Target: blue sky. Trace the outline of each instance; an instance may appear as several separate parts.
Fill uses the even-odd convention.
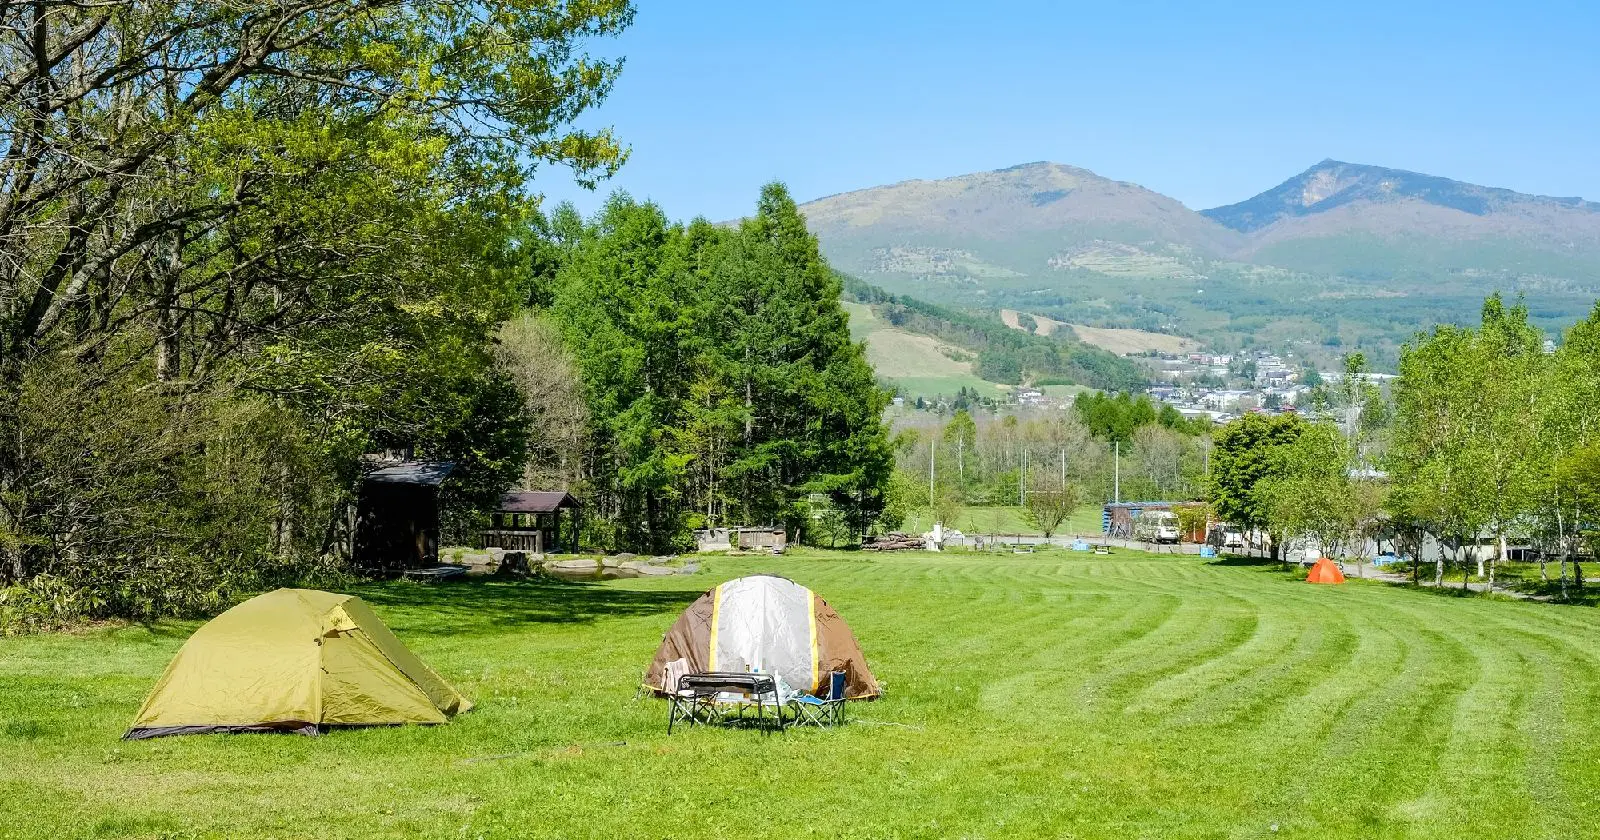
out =
[[[785,180],[798,200],[913,178],[936,178],[1039,160],[1072,164],[1168,194],[1197,209],[1243,200],[1326,158],[1397,167],[1533,193],[1600,197],[1600,4],[1572,2],[1339,3],[961,2],[746,2],[640,0],[636,24],[621,39],[594,43],[594,53],[626,56],[626,68],[610,99],[580,124],[613,127],[633,151],[623,171],[594,194],[578,189],[562,169],[543,169],[534,184],[550,201],[571,200],[588,213],[616,188],[659,202],[672,217],[724,219],[748,213],[763,182]]]

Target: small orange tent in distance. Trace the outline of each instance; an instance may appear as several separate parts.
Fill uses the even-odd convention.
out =
[[[1345,578],[1338,566],[1331,559],[1324,557],[1316,561],[1307,578],[1307,582],[1318,584],[1339,584],[1344,582]]]

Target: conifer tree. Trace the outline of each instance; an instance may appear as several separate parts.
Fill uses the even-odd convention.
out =
[[[683,486],[689,459],[672,433],[681,421],[690,382],[682,373],[692,367],[695,342],[690,332],[692,311],[681,304],[690,292],[683,229],[670,224],[654,204],[638,204],[623,193],[611,199],[559,273],[552,312],[582,370],[592,419],[590,469],[600,511],[614,527],[613,542],[664,551],[682,538]]]
[[[764,187],[755,216],[742,224],[712,275],[708,316],[716,328],[711,345],[717,368],[736,384],[735,398],[742,402],[741,433],[725,476],[741,488],[742,514],[752,522],[782,522],[797,531],[805,520],[804,493],[826,493],[858,533],[881,512],[891,458],[887,436],[879,418],[888,396],[877,387],[861,346],[851,341],[836,276],[828,269],[792,198],[780,183]]]

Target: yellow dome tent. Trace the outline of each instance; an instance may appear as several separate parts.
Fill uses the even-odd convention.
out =
[[[188,639],[155,685],[125,738],[130,739],[217,732],[284,732],[314,734],[326,726],[446,723],[450,715],[470,709],[472,704],[410,652],[359,597],[312,590],[281,589],[244,601],[204,625]]]

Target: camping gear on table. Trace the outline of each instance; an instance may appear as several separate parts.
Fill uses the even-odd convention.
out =
[[[672,732],[674,724],[681,721],[689,725],[746,722],[745,712],[753,705],[756,713],[754,724],[764,729],[776,728],[781,732],[785,726],[783,711],[785,703],[783,680],[776,675],[747,672],[682,673],[675,684],[677,689],[668,694],[669,708],[668,735]],[[765,711],[770,708],[774,716],[769,721]]]
[[[1330,558],[1322,557],[1316,561],[1307,577],[1307,582],[1318,584],[1340,584],[1345,581],[1345,577],[1337,565]]]
[[[794,716],[791,726],[810,725],[827,728],[844,724],[844,713],[846,676],[844,672],[836,671],[829,674],[829,689],[825,697],[819,697],[809,694],[799,694],[789,704]]]
[[[135,739],[173,735],[228,732],[274,732],[313,734],[328,726],[438,724],[473,705],[406,648],[359,597],[313,590],[279,589],[238,604],[201,627],[187,640],[154,687],[124,738]]]
[[[666,675],[756,671],[777,676],[796,690],[818,695],[828,690],[831,671],[846,673],[844,696],[848,700],[873,699],[882,692],[850,628],[830,605],[807,588],[784,577],[762,574],[730,580],[703,594],[683,612],[667,633],[645,675],[644,685],[661,696],[670,696],[678,687]]]

